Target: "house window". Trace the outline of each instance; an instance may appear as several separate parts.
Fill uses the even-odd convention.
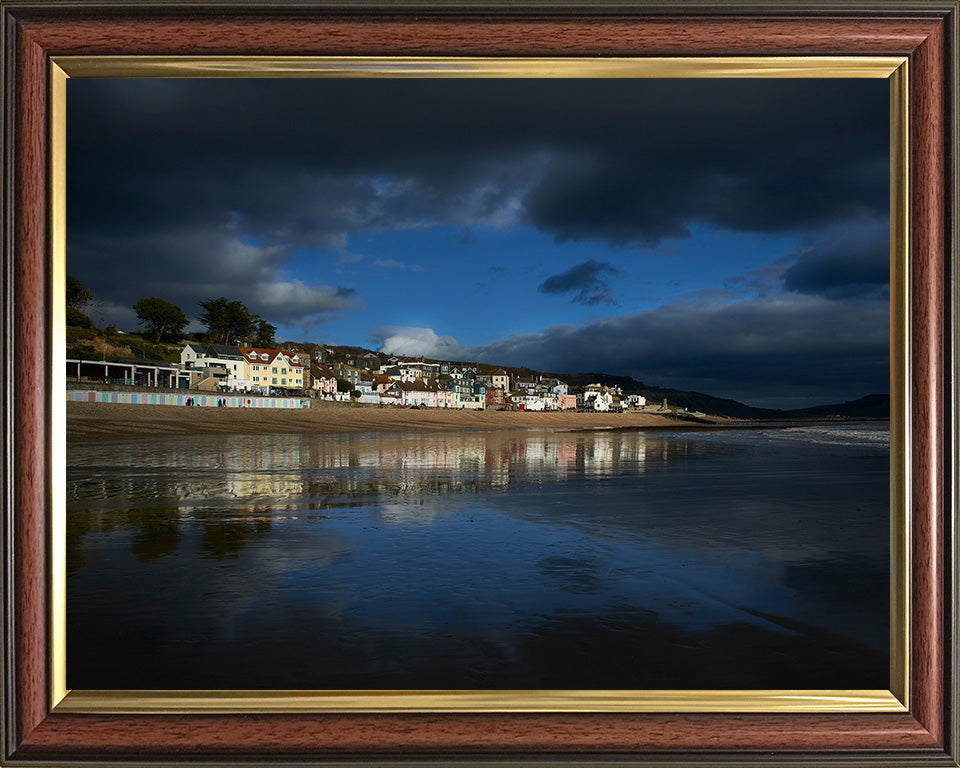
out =
[[[272,373],[277,373],[277,368],[275,367],[274,366],[271,370]]]
[[[274,384],[274,386],[277,382],[277,380],[275,376],[272,380],[272,384]]]
[[[281,380],[281,384],[286,385],[287,381],[286,382],[286,378],[282,378]]]
[[[267,354],[263,353],[260,355],[260,359],[265,361],[268,360],[269,356]]]

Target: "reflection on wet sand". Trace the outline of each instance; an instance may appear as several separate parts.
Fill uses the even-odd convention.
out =
[[[887,449],[885,442],[833,430],[829,439],[781,439],[760,433],[712,434],[507,432],[318,436],[288,435],[167,438],[70,446],[68,480],[68,683],[73,687],[413,687],[883,687],[886,673]]]
[[[89,531],[104,533],[121,529],[140,529],[135,542],[145,560],[171,552],[180,542],[179,518],[192,518],[205,501],[230,502],[230,518],[203,522],[208,555],[220,558],[236,552],[247,542],[266,534],[272,519],[322,510],[378,504],[386,499],[422,502],[422,498],[446,494],[478,494],[485,490],[523,484],[605,477],[644,471],[647,460],[662,462],[692,453],[689,444],[644,434],[497,433],[493,432],[308,439],[283,435],[190,439],[191,450],[183,450],[184,440],[148,441],[134,447],[126,458],[130,473],[97,472],[103,449],[98,445],[76,447],[71,458],[72,476],[67,489],[75,511],[101,501],[100,509],[89,508],[86,515],[70,515],[68,573],[82,565],[82,548],[77,545]],[[384,522],[422,521],[433,512],[402,510],[394,506],[385,512]],[[124,506],[142,501],[165,505],[128,509]],[[138,464],[147,455],[152,463],[148,468]]]
[[[182,439],[130,450],[125,458],[132,471],[124,476],[98,474],[98,465],[109,448],[99,445],[74,447],[70,460],[74,476],[68,487],[72,498],[127,499],[169,497],[185,501],[228,497],[236,500],[238,510],[245,510],[250,503],[260,500],[287,510],[303,506],[322,509],[323,500],[335,496],[351,496],[357,504],[374,496],[413,496],[471,492],[518,483],[606,477],[626,471],[643,472],[647,462],[687,456],[695,446],[641,433],[584,434],[450,433],[435,435],[304,439],[299,436],[268,435],[256,437],[190,438],[190,450],[183,450]],[[152,467],[137,463],[148,456]]]

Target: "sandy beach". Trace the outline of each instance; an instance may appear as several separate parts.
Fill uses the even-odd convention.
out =
[[[454,411],[435,409],[366,408],[323,404],[305,410],[261,409],[227,409],[208,407],[160,406],[69,402],[67,406],[67,439],[106,439],[152,435],[241,434],[279,434],[472,430],[520,429],[580,429],[626,427],[659,429],[694,428],[702,426],[656,414],[644,413],[609,414],[603,413],[549,412]]]

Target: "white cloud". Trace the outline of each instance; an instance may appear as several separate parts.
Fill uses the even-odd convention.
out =
[[[285,258],[285,248],[278,246],[263,246],[243,241],[231,236],[215,236],[204,243],[207,249],[215,250],[217,255],[216,268],[222,278],[243,277],[263,272],[278,261]],[[195,253],[203,253],[200,243],[197,243],[198,249]]]
[[[349,292],[339,291],[329,286],[309,286],[299,280],[259,284],[255,292],[255,303],[262,311],[279,320],[286,318],[312,317],[337,312],[356,306],[357,302]]]
[[[409,356],[422,356],[441,359],[458,359],[463,348],[452,336],[440,336],[430,328],[422,328],[395,326],[382,326],[373,336],[380,341],[380,351],[389,354]]]

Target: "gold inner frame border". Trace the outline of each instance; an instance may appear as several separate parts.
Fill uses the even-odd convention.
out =
[[[908,62],[906,57],[816,56],[802,57],[576,58],[152,56],[57,56],[51,58],[49,87],[50,185],[49,189],[51,368],[54,383],[51,412],[50,609],[50,705],[56,713],[144,714],[153,713],[311,713],[638,712],[705,713],[889,713],[909,711],[910,486],[909,359],[909,201]],[[229,77],[234,78],[322,77],[653,78],[882,78],[890,81],[890,322],[891,374],[890,463],[891,555],[890,690],[470,690],[370,691],[248,690],[68,690],[66,683],[66,401],[56,393],[65,391],[66,157],[66,80],[73,78]]]

